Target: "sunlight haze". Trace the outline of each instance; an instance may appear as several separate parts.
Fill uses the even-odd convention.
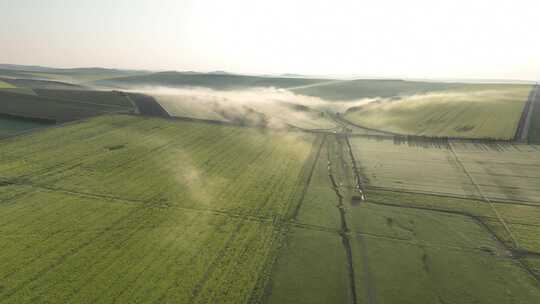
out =
[[[0,63],[4,63],[66,67],[98,66],[102,67],[156,70],[188,70],[205,71],[222,70],[239,73],[264,74],[293,73],[311,75],[335,75],[365,77],[453,78],[478,78],[540,80],[540,40],[537,35],[540,2],[531,0],[499,1],[477,0],[435,1],[423,0],[401,1],[382,0],[378,1],[282,1],[254,1],[242,0],[220,1],[200,0],[194,1],[150,0],[92,1],[60,1],[0,0],[0,17],[5,25],[0,28]]]

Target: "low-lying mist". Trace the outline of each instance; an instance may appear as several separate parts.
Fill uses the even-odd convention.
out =
[[[523,102],[527,99],[528,90],[509,86],[508,87],[496,89],[463,89],[451,90],[443,92],[431,92],[406,96],[401,96],[393,98],[388,98],[378,99],[374,102],[366,103],[362,105],[349,108],[349,110],[365,110],[388,111],[397,109],[402,110],[414,110],[426,106],[431,106],[449,103],[457,104],[461,103],[500,102]]]
[[[364,99],[353,101],[329,101],[319,98],[296,94],[285,89],[265,88],[219,91],[206,88],[143,87],[130,90],[152,96],[173,116],[224,121],[245,125],[259,126],[277,129],[287,128],[291,126],[309,129],[328,129],[336,127],[327,113],[345,112],[349,107],[361,106],[376,99]]]

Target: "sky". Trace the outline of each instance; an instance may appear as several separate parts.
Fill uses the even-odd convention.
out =
[[[206,71],[223,70],[237,73],[260,74],[352,75],[364,77],[448,78],[471,78],[540,80],[540,0],[406,0],[336,0],[328,1],[306,0],[158,0],[0,0],[0,63],[39,65],[59,67],[100,67],[153,70]]]

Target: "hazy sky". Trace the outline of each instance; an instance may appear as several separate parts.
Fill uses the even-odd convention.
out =
[[[388,77],[467,78],[491,78],[540,79],[540,1],[536,0],[350,0],[317,1],[313,0],[260,0],[87,0],[0,0],[0,62],[68,67],[95,66],[160,70],[197,70],[201,71],[222,70],[247,73],[347,74]]]

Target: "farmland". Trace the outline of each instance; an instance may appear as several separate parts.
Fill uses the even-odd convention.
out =
[[[11,89],[16,87],[8,83],[1,80],[0,81],[0,89]]]
[[[468,85],[443,91],[409,96],[403,96],[395,100],[382,100],[347,112],[346,118],[352,122],[363,126],[401,134],[420,135],[434,137],[453,137],[476,138],[513,139],[525,103],[532,87],[528,85],[493,85]]]
[[[0,116],[0,138],[18,133],[23,131],[32,129],[39,128],[50,125],[41,121],[27,120],[15,118],[7,116]]]
[[[401,190],[409,190],[428,193],[470,197],[480,197],[484,195],[497,200],[540,202],[539,183],[540,147],[506,144],[461,143],[455,142],[448,144],[415,145],[413,142],[405,143],[388,140],[378,140],[360,137],[351,139],[351,143],[354,147],[356,155],[363,167],[364,177],[369,185],[377,187]],[[414,170],[419,164],[425,164],[421,171]],[[479,185],[478,190],[471,182],[471,178]]]
[[[87,122],[10,139],[3,144],[1,162],[0,212],[4,220],[0,228],[2,248],[0,255],[2,286],[0,302],[88,302],[178,301],[211,302],[218,297],[221,302],[244,302],[251,296],[276,243],[280,240],[279,218],[285,218],[294,204],[297,190],[302,186],[306,159],[312,154],[313,136],[302,134],[282,134],[250,129],[175,122],[124,116],[93,118]]]
[[[513,178],[511,171],[534,166],[539,152],[535,146],[495,145],[460,143],[419,144],[364,136],[348,137],[337,134],[312,134],[118,115],[98,117],[66,126],[4,140],[0,164],[0,213],[5,220],[0,224],[2,284],[0,303],[37,302],[212,302],[319,303],[340,302],[361,303],[454,301],[488,303],[494,297],[517,303],[531,303],[540,297],[536,256],[540,249],[537,234],[538,224],[534,170]],[[489,191],[489,184],[497,182],[500,189],[514,178],[523,178],[515,184],[531,183],[511,193]],[[368,195],[368,201],[357,201],[359,181]],[[422,161],[431,167],[420,174],[411,168]],[[476,157],[482,153],[486,158],[492,166],[485,166]]]
[[[327,136],[302,204],[282,248],[271,278],[267,302],[321,303],[338,302],[367,303],[429,303],[433,302],[488,303],[494,298],[523,303],[534,302],[540,295],[538,284],[533,274],[536,260],[526,255],[517,259],[514,250],[538,252],[535,234],[538,221],[535,215],[538,207],[504,202],[488,204],[481,198],[414,192],[414,188],[404,191],[374,187],[371,179],[365,186],[369,200],[359,203],[352,200],[355,190],[354,168],[345,140]],[[353,155],[365,155],[367,150],[359,149],[367,144],[354,137],[351,144]],[[390,156],[381,152],[390,150],[385,141],[373,141],[372,146],[380,144],[378,157],[385,159]],[[434,149],[431,155],[442,153],[442,160],[451,152],[439,148],[415,147],[415,149]],[[417,182],[412,175],[403,179],[403,186],[414,186]],[[409,146],[397,145],[395,149],[402,149],[401,154],[412,154]],[[447,176],[446,171],[434,173],[443,168],[434,167],[433,176]],[[511,228],[511,237],[505,229],[499,217]],[[363,170],[367,159],[356,158]],[[461,184],[472,183],[464,175]],[[437,160],[428,153],[428,159]]]
[[[104,114],[121,113],[131,113],[152,116],[169,117],[166,112],[152,97],[141,94],[96,89],[70,83],[56,81],[29,79],[5,79],[5,83],[13,87],[0,90],[0,114],[8,115],[17,118],[39,120],[62,123]]]
[[[5,79],[13,88],[0,90],[1,112],[6,113],[0,122],[0,178],[0,303],[407,303],[494,303],[536,303],[540,297],[540,146],[511,142],[531,87],[524,85],[472,85],[391,80],[340,80],[166,72],[99,81],[124,87],[148,83],[148,79],[171,87],[111,91],[78,84],[38,79]],[[433,136],[478,137],[482,140],[429,138]],[[388,118],[387,123],[370,125],[370,117]],[[59,122],[71,122],[40,130],[33,130]],[[391,132],[426,136],[396,136]],[[422,130],[413,120],[424,124]]]
[[[104,104],[74,101],[48,98],[39,96],[0,91],[0,113],[27,118],[33,118],[56,122],[63,122],[75,120],[88,117],[106,113],[123,112],[129,112],[131,108],[121,106]]]

